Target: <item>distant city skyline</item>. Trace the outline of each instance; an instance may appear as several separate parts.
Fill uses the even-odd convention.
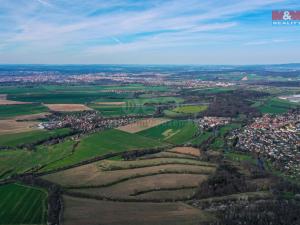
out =
[[[151,0],[147,1],[137,0],[91,0],[87,1],[81,0],[0,0],[0,16],[1,20],[0,33],[0,64],[140,64],[229,64],[233,65],[250,64],[266,64],[299,63],[300,59],[299,51],[300,47],[300,26],[272,26],[272,10],[300,10],[300,0],[254,0],[248,1],[226,0],[214,0],[210,1],[190,0],[186,1],[174,0]]]

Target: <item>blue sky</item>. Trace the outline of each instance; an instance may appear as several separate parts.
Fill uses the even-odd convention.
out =
[[[272,26],[271,15],[272,10],[288,9],[293,10],[300,10],[300,0],[170,0],[8,0],[0,0],[0,63],[83,64],[207,64],[246,64],[287,63],[300,62],[300,26]]]

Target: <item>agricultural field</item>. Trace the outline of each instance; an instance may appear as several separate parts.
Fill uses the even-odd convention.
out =
[[[120,105],[122,106],[116,105],[103,105],[96,103],[98,104],[89,104],[88,106],[93,109],[98,111],[105,117],[115,117],[129,115],[150,115],[154,114],[155,110],[155,107],[153,106],[146,106],[140,105],[134,106]]]
[[[11,119],[7,119],[3,120],[0,120],[0,135],[7,134],[14,134],[31,131],[38,130],[38,126],[39,122],[31,121],[18,121]]]
[[[169,152],[176,153],[180,154],[193,156],[196,157],[200,157],[200,150],[196,148],[190,147],[177,147],[173,148],[167,151]]]
[[[20,104],[16,105],[0,105],[0,119],[12,118],[16,116],[32,114],[40,113],[49,111],[48,110],[48,108],[42,105],[38,104]]]
[[[199,224],[216,219],[212,215],[199,209],[197,209],[181,202],[171,203],[124,202],[101,201],[92,199],[79,198],[67,196],[64,196],[65,210],[63,218],[65,225],[83,225],[81,224],[98,225],[100,221],[104,225],[127,225],[131,224],[148,225],[164,225],[168,224],[177,225],[190,225]]]
[[[149,199],[139,196],[143,194],[151,192],[170,191],[180,191],[183,189],[187,189],[197,188],[200,183],[206,179],[207,175],[199,174],[190,174],[187,172],[184,174],[174,173],[170,172],[170,174],[155,174],[150,176],[146,176],[137,178],[133,178],[107,187],[83,188],[78,189],[70,190],[70,192],[93,196],[100,199],[125,200],[140,200],[149,201],[154,199]],[[181,195],[184,193],[178,192],[174,199],[168,199],[167,196],[163,196],[159,199],[164,201],[181,200],[188,199],[191,195],[189,192],[187,196]]]
[[[131,133],[136,133],[159,125],[165,123],[169,121],[169,119],[159,118],[151,118],[147,119],[139,120],[133,123],[123,126],[116,128],[119,130],[120,130]]]
[[[18,173],[22,173],[30,171],[37,171],[49,164],[50,164],[68,157],[73,154],[73,149],[75,142],[70,140],[66,140],[66,141],[56,144],[48,146],[43,145],[36,147],[36,150],[32,151],[18,149],[14,150],[0,150],[0,179],[7,178]]]
[[[115,224],[116,225],[124,225],[132,222],[145,225],[154,223],[163,225],[168,222],[175,224],[194,224],[194,222],[209,221],[215,219],[212,215],[205,213],[198,209],[189,206],[182,202],[177,201],[191,198],[194,194],[200,182],[205,181],[209,175],[214,173],[216,169],[216,165],[212,163],[200,161],[197,159],[185,159],[187,153],[196,153],[196,149],[178,148],[169,151],[177,151],[182,158],[167,158],[145,159],[141,158],[131,161],[119,161],[105,160],[43,176],[42,178],[61,185],[65,188],[64,203],[65,201],[64,220],[66,224],[97,224],[100,220],[103,225]],[[86,216],[78,215],[77,210],[87,209],[86,207],[90,207],[86,212]],[[121,213],[112,217],[112,213],[117,211]],[[94,214],[94,210],[101,210],[101,213]],[[138,210],[139,207],[143,207],[143,210]],[[164,212],[159,214],[157,210]],[[100,205],[106,206],[102,209]]]
[[[131,150],[152,148],[166,146],[166,144],[154,139],[153,139],[135,134],[131,134],[126,132],[114,129],[104,131],[95,133],[82,138],[76,146],[72,155],[49,165],[42,170],[49,170],[65,166],[70,165],[89,159],[109,153],[116,152],[122,152]]]
[[[148,137],[154,138],[159,140],[168,142],[174,144],[181,144],[185,143],[194,138],[197,133],[197,128],[195,124],[191,121],[183,120],[173,120],[168,122],[146,130],[139,132],[138,134]]]
[[[171,111],[178,113],[189,114],[193,114],[198,113],[204,111],[209,107],[205,105],[184,105],[186,106],[181,106],[177,107]]]
[[[89,164],[44,176],[43,178],[67,187],[90,187],[94,186],[98,187],[102,186],[103,187],[109,186],[126,180],[153,175],[166,174],[186,174],[190,173],[199,174],[209,174],[214,172],[215,168],[214,164],[197,161],[197,159],[185,159],[185,155],[181,155],[181,157],[167,158],[159,157],[155,159],[144,159],[133,161],[118,161],[106,160],[99,162]]]
[[[7,100],[7,95],[5,94],[0,94],[0,105],[11,105],[26,104],[31,104],[26,102],[22,102]]]
[[[72,112],[83,111],[92,110],[92,109],[82,104],[45,104],[45,106],[49,108],[49,110],[57,112]]]
[[[198,136],[191,140],[191,143],[195,145],[200,145],[202,144],[210,138],[214,136],[213,132],[209,131],[205,131]]]
[[[5,185],[0,185],[0,197],[1,201],[0,206],[0,224],[6,225],[21,224],[46,224],[47,210],[47,192],[41,189],[34,188],[17,184],[9,184]]]
[[[277,98],[270,98],[272,99],[263,100],[255,103],[253,106],[258,108],[260,112],[266,114],[264,113],[277,114],[285,113],[289,110],[295,108],[300,107],[300,105],[299,104],[290,102],[286,100],[282,100]]]
[[[61,128],[63,129],[50,130],[52,131],[44,130],[37,130],[25,132],[9,134],[4,134],[0,135],[0,146],[5,146],[16,147],[20,145],[23,145],[35,143],[51,138],[63,136],[68,135],[71,131],[70,129],[66,128]],[[0,127],[1,125],[1,120],[0,122]]]
[[[42,85],[34,87],[22,86],[17,88],[15,87],[6,87],[1,90],[0,94],[7,95],[7,100],[15,101],[28,102],[33,102],[49,104],[82,104],[92,102],[97,102],[113,100],[116,101],[124,101],[121,99],[131,99],[133,96],[132,92],[139,91],[150,91],[152,92],[161,91],[163,92],[168,90],[168,88],[160,86],[146,86],[138,84],[134,84],[130,85],[123,86],[103,85],[94,85],[70,86],[66,85],[62,86],[56,85]],[[142,102],[147,102],[151,101],[146,99],[144,100],[139,100]],[[166,101],[164,100],[156,99],[155,102]]]

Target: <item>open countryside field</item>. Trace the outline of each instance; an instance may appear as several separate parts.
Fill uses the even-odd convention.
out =
[[[169,152],[182,154],[187,155],[196,156],[194,157],[199,157],[200,155],[200,150],[196,148],[190,147],[177,147],[173,148],[167,151]]]
[[[177,158],[194,159],[198,159],[198,157],[190,155],[177,153],[173,152],[170,152],[168,149],[167,151],[163,151],[156,153],[152,154],[148,154],[144,156],[139,157],[139,159],[148,159],[165,158]]]
[[[56,168],[74,164],[91,158],[114,152],[122,152],[130,150],[143,149],[153,148],[158,147],[166,146],[167,145],[157,140],[141,136],[136,134],[132,134],[122,131],[114,129],[104,131],[95,133],[82,138],[79,143],[74,150],[74,152],[71,156],[64,159],[51,164],[42,169],[45,170],[50,170]]]
[[[69,190],[73,193],[81,193],[86,195],[95,196],[98,198],[118,200],[135,200],[133,199],[142,200],[153,200],[151,199],[139,198],[139,193],[145,193],[164,190],[179,190],[187,188],[197,188],[200,183],[207,179],[207,175],[199,174],[188,174],[190,173],[182,174],[171,173],[169,174],[156,174],[156,175],[134,178],[116,184],[108,187],[96,188],[84,188]],[[162,196],[161,200],[167,201],[177,200],[185,198],[188,198],[188,196],[184,196],[177,194],[174,199],[167,199],[166,196]]]
[[[160,158],[156,159],[139,159],[132,161],[115,161],[107,160],[98,162],[43,176],[43,178],[59,184],[65,187],[66,192],[64,198],[64,224],[96,224],[111,225],[139,224],[152,225],[153,223],[164,225],[167,223],[182,225],[188,224],[193,225],[198,222],[209,221],[215,219],[211,215],[181,202],[172,202],[175,200],[188,199],[192,197],[198,184],[206,180],[208,175],[214,173],[216,168],[214,164],[197,160],[177,159],[179,158],[169,159]],[[151,203],[147,201],[156,201],[159,203]],[[135,201],[133,202],[120,202],[120,200],[125,201]],[[115,201],[107,201],[107,199],[114,199]],[[84,214],[77,214],[84,210]],[[95,210],[100,212],[94,215]],[[168,203],[164,203],[164,201],[172,201]],[[186,154],[181,154],[183,158]],[[100,200],[105,198],[106,201]],[[139,210],[141,206],[143,210]]]
[[[119,105],[124,105],[127,103],[123,101],[119,101],[121,102],[94,102],[94,104],[99,105],[109,105],[107,106],[112,105],[115,106],[113,105],[121,106]]]
[[[141,106],[143,105],[131,106],[124,105],[120,106],[112,105],[109,106],[105,105],[89,104],[88,106],[93,109],[98,111],[105,117],[114,117],[130,115],[152,115],[155,111],[155,107],[153,106]]]
[[[180,144],[185,143],[194,138],[197,132],[197,128],[195,124],[191,121],[177,120],[173,120],[149,129],[139,132],[138,134],[148,137],[155,138],[159,140],[168,142],[174,144]]]
[[[44,112],[42,113],[30,114],[26,115],[22,115],[14,117],[14,120],[19,121],[34,121],[47,118],[47,116],[51,115],[52,114],[48,112]]]
[[[0,197],[1,201],[0,206],[0,224],[6,225],[21,224],[46,224],[47,208],[47,192],[43,190],[29,187],[17,184],[9,184],[5,185],[0,185]]]
[[[25,132],[36,130],[38,129],[38,122],[28,121],[16,121],[12,119],[7,119],[3,120],[0,120],[0,135],[5,134],[13,134]]]
[[[210,221],[215,218],[210,214],[183,203],[143,203],[145,202],[135,203],[120,202],[100,201],[91,199],[77,198],[66,196],[64,196],[65,207],[65,212],[63,218],[65,225],[83,225],[81,224],[97,225],[100,223],[103,225],[131,225],[135,224],[142,225],[164,225],[168,224],[177,225],[189,225],[200,224],[204,222]]]
[[[7,100],[7,95],[5,94],[0,94],[0,105],[11,105],[26,104],[30,104],[29,102],[25,102],[15,101]]]
[[[16,116],[33,114],[45,112],[49,111],[48,110],[48,108],[42,105],[38,104],[21,104],[17,105],[0,105],[0,119],[12,118]]]
[[[148,118],[150,119],[145,119],[137,121],[133,123],[123,126],[116,128],[119,130],[120,130],[131,133],[136,133],[150,128],[164,123],[169,121],[169,119],[159,118]]]
[[[72,131],[71,130],[67,128],[61,128],[63,129],[50,130],[52,131],[44,130],[40,130],[42,129],[32,131],[17,133],[9,134],[5,134],[1,135],[1,130],[0,133],[0,146],[6,146],[15,147],[19,145],[29,144],[34,143],[52,138],[57,137],[63,136],[68,134]],[[1,120],[0,122],[0,127],[1,125]]]
[[[296,103],[289,102],[289,101],[276,98],[272,98],[259,102],[255,103],[253,106],[258,108],[261,113],[265,113],[276,114],[285,113],[289,110],[295,108],[300,107],[300,105]]]
[[[122,85],[118,86],[112,85],[77,85],[79,86],[65,85],[62,86],[58,85],[38,85],[34,87],[30,86],[7,87],[1,89],[0,94],[7,95],[7,100],[26,102],[36,102],[48,104],[80,104],[92,102],[110,102],[111,100],[120,102],[124,99],[131,99],[134,92],[138,92],[149,91],[153,92],[160,91],[167,91],[169,88],[162,86],[145,86],[141,84],[130,84],[128,85]]]
[[[45,104],[45,106],[49,108],[49,110],[57,112],[71,112],[92,110],[92,109],[82,104]]]
[[[18,173],[22,173],[27,172],[32,170],[36,171],[43,167],[47,165],[63,159],[73,154],[73,146],[75,145],[75,141],[67,140],[66,141],[56,144],[48,146],[44,146],[42,145],[37,147],[36,151],[28,151],[19,149],[13,150],[4,150],[0,151],[0,179],[7,178]]]
[[[176,108],[171,111],[173,111],[177,113],[192,114],[198,113],[204,111],[209,107],[205,105],[184,105],[186,106],[182,106],[176,107]]]
[[[109,186],[113,184],[134,178],[166,173],[172,174],[186,174],[190,173],[195,174],[209,174],[214,172],[215,168],[213,164],[198,164],[191,160],[177,159],[170,159],[158,158],[154,160],[150,159],[140,160],[142,164],[137,167],[137,161],[126,161],[122,162],[125,168],[118,169],[114,169],[114,161],[109,160],[93,163],[70,169],[47,175],[46,174],[43,178],[67,187],[72,187]],[[109,171],[108,167],[113,169]],[[107,165],[112,163],[112,166]]]

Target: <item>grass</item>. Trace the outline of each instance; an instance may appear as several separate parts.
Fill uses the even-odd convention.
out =
[[[174,144],[182,144],[187,142],[193,138],[196,134],[197,132],[197,128],[195,124],[191,121],[175,120],[173,120],[168,122],[149,129],[139,132],[138,134],[148,137],[155,138],[161,141],[165,141]]]
[[[106,106],[100,105],[92,104],[88,106],[100,112],[103,116],[108,117],[120,116],[127,115],[150,115],[154,113],[155,111],[155,107],[151,106],[135,106],[131,107],[123,106]]]
[[[191,165],[209,167],[208,169],[212,168],[214,164],[208,162],[200,161],[196,159],[174,158],[156,158],[152,159],[147,159],[131,161],[112,161],[110,160],[102,161],[97,164],[102,170],[106,171],[123,170],[139,168],[150,167],[165,165]]]
[[[231,130],[236,129],[241,127],[241,124],[237,123],[232,123],[225,125],[220,128],[217,133],[218,136],[217,136],[211,144],[210,147],[212,147],[214,149],[223,149],[225,144],[224,139],[226,134],[230,132]]]
[[[44,106],[37,104],[22,104],[20,105],[1,105],[0,108],[0,119],[10,118],[13,117],[21,115],[32,114],[40,113],[48,111],[48,108]]]
[[[200,135],[192,140],[191,143],[195,145],[200,145],[211,137],[213,136],[213,132],[210,131],[206,131],[204,132]]]
[[[95,101],[103,99],[107,102],[110,99],[132,99],[134,94],[130,91],[140,91],[163,92],[168,90],[168,88],[161,86],[146,86],[139,84],[128,84],[126,85],[115,86],[109,85],[81,85],[77,86],[69,85],[41,85],[33,87],[31,86],[5,87],[0,91],[0,94],[8,94],[8,99],[10,100],[32,102],[39,102],[52,104],[59,103],[86,103]],[[156,102],[164,101],[168,101],[175,97],[161,97],[161,100],[157,99],[144,99],[138,101],[158,101]],[[113,92],[116,90],[124,91],[121,93]],[[171,98],[168,100],[166,99]]]
[[[245,161],[253,163],[251,164],[256,164],[256,161],[253,156],[247,153],[239,152],[229,151],[225,153],[224,154],[225,158],[226,158],[233,161],[239,161],[237,162]]]
[[[187,106],[182,106],[176,107],[176,108],[171,111],[173,111],[177,113],[193,114],[198,113],[204,111],[209,107],[205,105],[185,105]]]
[[[138,98],[127,100],[126,101],[128,105],[133,105],[133,106],[137,105],[154,104],[158,104],[175,103],[182,103],[184,100],[182,98],[176,97],[156,97],[154,98]]]
[[[32,169],[38,169],[55,161],[60,160],[66,157],[71,155],[72,153],[73,146],[75,142],[70,140],[67,140],[61,143],[49,146],[39,146],[35,151],[19,150],[21,149],[13,150],[4,150],[0,151],[0,179],[6,178],[18,173],[23,173]]]
[[[120,130],[111,129],[93,134],[82,138],[79,144],[75,149],[74,153],[70,156],[66,158],[51,164],[44,168],[44,170],[49,170],[65,166],[70,165],[89,159],[109,153],[114,152],[120,152],[139,149],[143,149],[159,147],[167,144],[165,144],[157,140],[145,137],[135,134],[128,133]]]
[[[258,110],[262,113],[278,114],[285,113],[289,110],[297,107],[300,104],[293,103],[286,100],[283,100],[275,98],[271,98],[260,102],[256,102],[253,106],[258,108]]]
[[[0,207],[0,224],[46,224],[47,208],[47,194],[45,190],[25,186],[17,184],[9,184],[0,186],[0,200],[1,198]]]
[[[121,99],[130,97],[130,94],[126,93],[120,93],[122,94],[110,92],[109,93],[103,92],[91,92],[93,93],[87,92],[46,92],[44,93],[36,93],[16,95],[8,95],[8,99],[10,100],[21,101],[30,102],[45,103],[49,104],[64,103],[71,103],[75,104],[91,102],[101,98]]]
[[[61,128],[63,129],[50,130],[52,131],[44,130],[38,130],[13,134],[8,134],[0,135],[0,146],[5,146],[16,147],[20,145],[27,144],[35,143],[41,141],[51,138],[63,136],[69,134],[71,130],[67,128]]]

